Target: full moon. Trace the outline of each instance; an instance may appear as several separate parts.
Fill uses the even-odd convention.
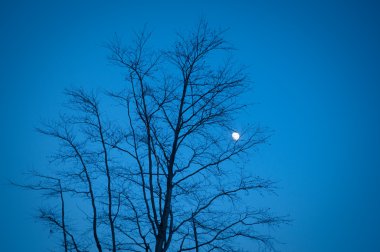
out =
[[[233,140],[237,141],[240,137],[240,134],[237,132],[233,132],[232,135]]]

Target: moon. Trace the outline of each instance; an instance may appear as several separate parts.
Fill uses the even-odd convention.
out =
[[[237,132],[233,132],[232,135],[233,140],[235,141],[239,140],[240,136],[241,135]]]

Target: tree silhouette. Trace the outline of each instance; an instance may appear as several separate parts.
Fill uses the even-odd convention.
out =
[[[237,67],[230,58],[231,48],[223,37],[224,32],[209,28],[206,22],[201,21],[192,32],[177,35],[178,39],[169,50],[151,50],[148,45],[151,34],[144,31],[136,35],[136,40],[126,47],[117,36],[107,44],[110,54],[109,60],[124,70],[127,83],[125,89],[120,91],[109,91],[102,95],[80,89],[66,90],[69,108],[58,120],[44,124],[38,131],[57,140],[61,145],[53,156],[54,168],[49,175],[33,174],[33,181],[22,186],[29,189],[42,191],[58,203],[40,210],[40,219],[62,234],[62,245],[65,251],[240,251],[239,238],[258,241],[273,250],[272,238],[256,231],[263,225],[279,225],[285,219],[271,215],[267,209],[256,208],[244,200],[244,194],[256,191],[260,192],[272,190],[273,183],[269,180],[250,175],[243,166],[246,155],[268,139],[263,129],[256,126],[247,127],[238,140],[231,139],[233,120],[245,106],[238,97],[249,88],[249,82],[243,68]],[[64,200],[69,197],[81,210],[77,213],[69,216]],[[102,105],[105,99],[116,101],[119,106]],[[67,217],[72,223],[67,224]]]

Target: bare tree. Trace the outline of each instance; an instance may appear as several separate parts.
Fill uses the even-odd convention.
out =
[[[228,137],[232,130],[231,124],[236,115],[246,106],[239,101],[239,96],[249,88],[246,73],[230,59],[231,48],[223,37],[224,32],[211,29],[203,20],[193,31],[186,34],[178,34],[178,39],[169,50],[151,50],[148,45],[151,34],[143,32],[136,35],[136,40],[126,47],[117,36],[107,46],[111,53],[109,59],[125,71],[127,83],[125,90],[108,92],[103,97],[81,89],[67,90],[71,112],[52,123],[48,123],[39,129],[40,133],[56,138],[61,145],[54,157],[56,168],[52,176],[37,175],[38,181],[24,187],[50,192],[49,196],[60,198],[62,211],[58,213],[42,209],[40,218],[62,231],[64,251],[82,251],[95,249],[99,251],[240,251],[238,239],[249,239],[257,241],[272,249],[272,238],[255,231],[264,225],[278,225],[285,220],[244,201],[244,194],[272,190],[273,182],[250,175],[243,166],[246,155],[268,139],[263,129],[257,126],[247,128],[236,141]],[[79,222],[84,227],[82,231],[69,232],[65,220],[64,195],[70,195],[85,217]],[[112,111],[101,106],[101,100],[108,97],[122,105]]]

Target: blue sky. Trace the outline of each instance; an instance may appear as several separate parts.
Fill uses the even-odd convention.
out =
[[[264,146],[251,160],[252,170],[279,182],[278,196],[265,197],[265,203],[279,213],[290,214],[294,222],[274,233],[283,244],[279,246],[283,252],[380,251],[379,237],[380,213],[380,131],[380,5],[373,1],[160,1],[50,1],[4,1],[0,2],[0,144],[1,207],[0,212],[0,251],[48,251],[48,230],[33,219],[33,209],[44,200],[32,194],[16,190],[5,185],[7,178],[18,179],[25,170],[46,166],[46,157],[53,146],[52,141],[40,137],[34,130],[41,120],[53,117],[59,110],[64,100],[62,92],[65,87],[78,86],[97,89],[123,87],[122,73],[106,61],[107,51],[101,46],[116,32],[128,40],[134,30],[140,30],[146,23],[154,32],[154,41],[159,48],[169,44],[175,31],[191,27],[203,16],[212,26],[230,28],[225,37],[237,48],[236,59],[249,66],[249,73],[254,83],[252,100],[256,104],[240,119],[258,122],[273,129],[274,133],[269,146]]]

